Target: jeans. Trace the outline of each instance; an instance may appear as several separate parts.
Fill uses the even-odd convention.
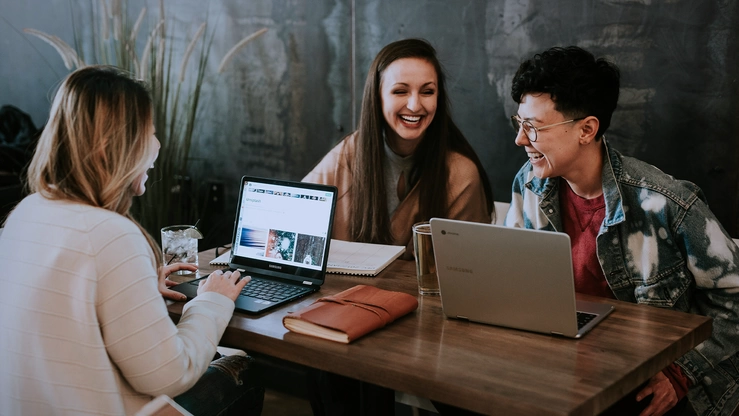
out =
[[[184,393],[174,398],[177,403],[195,416],[208,415],[228,416],[233,415],[260,415],[262,410],[264,397],[264,388],[255,382],[254,377],[249,377],[249,368],[253,358],[246,356],[231,355],[220,358],[212,362],[204,374],[193,387]]]

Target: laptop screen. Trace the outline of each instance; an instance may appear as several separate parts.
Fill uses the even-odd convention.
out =
[[[248,177],[243,177],[241,187],[241,191],[234,232],[232,262],[244,267],[260,269],[263,273],[279,275],[292,275],[323,280],[328,258],[328,250],[336,196],[336,188],[322,185]]]

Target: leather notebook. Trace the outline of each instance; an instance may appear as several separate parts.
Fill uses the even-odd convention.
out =
[[[283,325],[290,331],[344,343],[348,343],[386,325],[418,308],[417,298],[406,293],[384,290],[372,286],[358,285],[332,296],[323,297],[304,309],[286,315],[283,319]]]

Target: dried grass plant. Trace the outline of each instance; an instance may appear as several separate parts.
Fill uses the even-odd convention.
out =
[[[133,213],[145,228],[156,237],[161,227],[172,224],[191,223],[199,219],[197,185],[187,190],[188,166],[193,135],[197,123],[201,92],[214,39],[212,32],[208,35],[206,22],[201,24],[186,46],[180,62],[173,62],[177,45],[175,41],[175,28],[171,27],[165,15],[164,0],[159,0],[159,15],[150,25],[141,54],[137,53],[138,38],[145,25],[147,7],[141,9],[135,20],[129,19],[127,0],[100,0],[92,2],[91,26],[92,36],[82,36],[80,24],[74,23],[75,49],[56,36],[33,29],[24,29],[25,32],[44,41],[53,47],[62,59],[67,69],[72,70],[90,64],[105,64],[118,66],[147,81],[151,88],[154,105],[154,120],[158,139],[161,143],[161,150],[145,194],[134,202]],[[250,42],[268,30],[262,29],[238,41],[222,58],[216,74],[223,72],[233,57]],[[92,55],[88,60],[85,54],[85,50]],[[88,45],[81,42],[83,38],[88,39]]]

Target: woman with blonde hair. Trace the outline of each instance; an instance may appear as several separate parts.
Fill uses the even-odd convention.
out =
[[[489,180],[477,155],[451,117],[444,72],[431,44],[421,39],[405,39],[388,44],[378,53],[371,66],[365,83],[359,129],[346,137],[319,162],[303,181],[334,185],[339,189],[332,237],[345,240],[378,243],[408,245],[407,256],[412,254],[411,229],[413,223],[439,217],[490,223],[493,210],[493,197]]]
[[[219,340],[234,310],[234,300],[249,278],[239,278],[239,272],[214,273],[199,287],[197,298],[186,304],[176,327],[170,319],[162,295],[181,301],[180,295],[168,289],[166,276],[179,269],[195,270],[193,266],[178,264],[161,267],[161,251],[156,242],[129,214],[133,197],[144,194],[148,169],[153,165],[159,149],[152,118],[152,103],[146,86],[114,67],[94,66],[73,71],[63,82],[53,101],[49,120],[41,136],[28,171],[29,196],[22,200],[9,216],[0,239],[0,283],[0,414],[134,414],[155,396],[167,395],[193,414],[226,414],[237,407],[240,413],[260,414],[264,390],[246,378],[249,357],[225,357],[212,363]]]

